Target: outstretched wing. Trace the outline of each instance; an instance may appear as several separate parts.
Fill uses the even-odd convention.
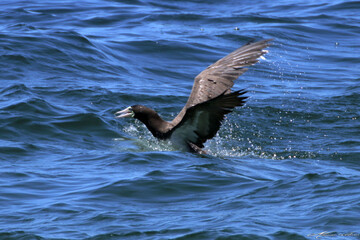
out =
[[[172,131],[171,140],[179,145],[185,145],[194,150],[193,144],[202,149],[204,143],[215,136],[220,127],[221,123],[224,118],[225,114],[230,113],[237,106],[242,106],[245,102],[246,96],[242,95],[247,92],[240,90],[226,95],[225,92],[214,98],[196,105],[188,108],[184,116],[180,122]]]
[[[180,122],[188,108],[218,96],[223,93],[230,93],[230,88],[234,85],[234,81],[243,73],[249,69],[245,68],[258,62],[258,58],[267,53],[264,49],[270,45],[269,42],[273,39],[269,39],[253,43],[246,44],[208,67],[195,78],[193,88],[186,104],[176,118],[172,121],[172,125],[176,126]]]

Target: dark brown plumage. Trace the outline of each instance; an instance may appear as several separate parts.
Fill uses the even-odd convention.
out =
[[[243,105],[247,97],[242,95],[247,93],[243,90],[231,92],[231,88],[234,84],[235,80],[248,69],[246,67],[257,63],[259,58],[268,52],[264,48],[268,47],[270,39],[252,43],[250,43],[241,47],[208,67],[195,78],[193,87],[187,103],[177,116],[170,122],[165,121],[153,110],[141,105],[134,105],[116,113],[117,118],[126,117],[133,117],[143,122],[150,131],[156,138],[163,139],[170,139],[178,148],[188,151],[201,153],[205,142],[215,136],[220,127],[225,115],[231,112],[235,107]]]

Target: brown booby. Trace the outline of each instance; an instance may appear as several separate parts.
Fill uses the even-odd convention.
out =
[[[259,58],[268,52],[265,48],[269,46],[272,39],[268,39],[252,43],[249,43],[239,48],[228,55],[209,66],[198,75],[195,78],[191,93],[186,104],[177,116],[170,122],[163,120],[153,109],[140,105],[134,105],[115,113],[116,118],[131,117],[139,120],[145,124],[154,137],[162,140],[169,139],[178,148],[182,150],[193,152],[203,153],[204,143],[215,136],[220,127],[225,115],[231,112],[235,107],[244,105],[247,96],[243,95],[247,92],[242,90],[230,92],[235,80],[248,69],[246,67],[257,63]]]

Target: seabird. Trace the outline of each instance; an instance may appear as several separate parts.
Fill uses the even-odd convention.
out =
[[[248,70],[246,67],[253,65],[269,51],[263,49],[269,46],[272,39],[268,39],[260,41],[246,44],[209,66],[198,75],[195,78],[191,93],[186,104],[177,116],[170,122],[163,120],[153,109],[140,105],[134,105],[115,113],[116,118],[131,117],[139,120],[144,123],[153,136],[161,140],[170,139],[174,146],[181,150],[199,153],[205,153],[202,149],[206,141],[214,137],[220,127],[225,115],[231,112],[236,106],[243,106],[247,98],[245,89],[231,92],[234,81],[241,75]]]

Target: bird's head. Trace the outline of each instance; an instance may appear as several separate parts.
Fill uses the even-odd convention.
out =
[[[128,107],[122,110],[117,112],[113,115],[115,115],[115,118],[121,118],[130,117],[134,117],[135,115],[135,114],[131,106]]]
[[[132,117],[144,122],[144,120],[149,118],[149,117],[157,115],[155,111],[154,110],[144,106],[140,105],[132,105],[134,106],[130,106],[123,110],[119,111],[115,113],[115,117],[118,118]]]
[[[120,118],[131,117],[137,119],[146,125],[146,126],[154,136],[161,139],[164,139],[169,136],[165,134],[170,130],[170,128],[169,123],[163,120],[153,109],[140,105],[135,105],[131,106],[126,108],[126,109],[116,112],[115,115],[116,118]]]

